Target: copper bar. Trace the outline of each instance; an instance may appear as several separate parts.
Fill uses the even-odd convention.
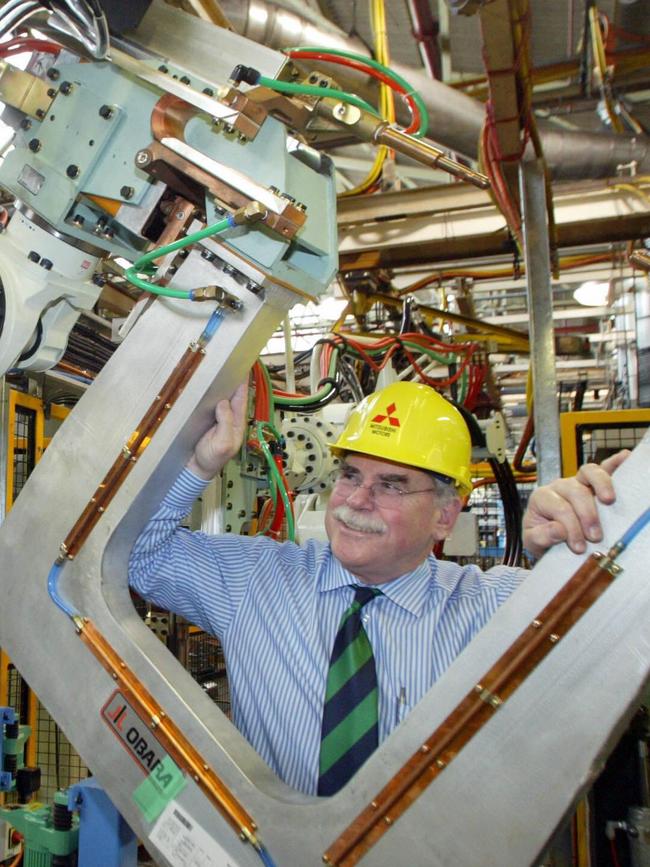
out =
[[[341,867],[352,867],[406,810],[493,715],[503,702],[509,697],[567,632],[611,584],[616,574],[616,567],[601,555],[594,554],[585,561],[564,586],[426,741],[379,793],[330,846],[323,856],[324,862]]]
[[[62,550],[69,559],[76,555],[114,497],[137,460],[172,407],[203,357],[203,353],[197,345],[187,349],[161,390],[152,403],[128,441],[124,449],[116,459],[63,543]]]
[[[110,645],[92,622],[85,618],[74,618],[78,634],[104,668],[111,676],[129,701],[134,705],[142,719],[154,733],[156,738],[180,768],[188,773],[232,827],[247,840],[254,841],[256,825],[252,818],[174,722],[166,714],[132,671]]]
[[[159,177],[173,186],[173,182],[166,169],[170,169],[196,183],[200,189],[206,189],[221,202],[233,210],[246,206],[251,200],[236,189],[199,166],[192,163],[158,141],[154,141],[147,148],[140,152],[148,162],[139,164],[140,168],[155,177]],[[306,219],[305,213],[288,201],[281,215],[268,210],[262,222],[270,229],[288,240],[292,239],[302,227]]]
[[[419,163],[442,170],[481,189],[490,189],[490,183],[489,178],[452,159],[444,152],[426,141],[419,139],[391,126],[386,124],[379,127],[373,139],[378,143],[393,149],[415,160]]]

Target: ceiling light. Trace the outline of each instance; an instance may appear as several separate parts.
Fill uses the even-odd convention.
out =
[[[608,304],[610,300],[610,282],[588,281],[579,286],[573,293],[575,300],[582,305],[587,306],[603,306]]]

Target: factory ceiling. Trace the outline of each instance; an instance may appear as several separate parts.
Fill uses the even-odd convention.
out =
[[[315,142],[332,156],[338,176],[341,277],[332,294],[354,300],[358,327],[375,301],[393,307],[407,299],[439,328],[476,330],[467,319],[527,332],[529,305],[523,268],[517,173],[521,158],[543,160],[548,183],[553,273],[552,290],[556,335],[579,338],[580,355],[558,355],[558,376],[570,389],[587,381],[585,408],[629,405],[638,400],[636,328],[642,296],[647,296],[647,277],[630,263],[631,247],[642,247],[650,233],[650,15],[645,0],[383,0],[156,0],[128,7],[149,7],[133,35],[137,41],[186,65],[214,63],[214,47],[184,40],[172,17],[184,12],[227,27],[274,51],[293,46],[321,44],[371,56],[376,52],[378,34],[372,24],[373,10],[384,7],[387,63],[421,94],[428,118],[428,139],[456,159],[491,176],[490,193],[459,182],[436,166],[425,166],[401,154],[387,161],[370,195],[350,195],[367,179],[376,159],[376,147],[343,139]],[[491,358],[496,381],[512,398],[513,413],[522,413],[528,361],[524,354],[497,343]],[[377,104],[376,83],[338,66],[311,60],[295,61],[298,69],[319,69],[346,88]],[[605,299],[591,308],[578,305],[574,292],[589,281],[606,286]],[[297,332],[324,330],[311,318],[309,326],[295,325]],[[397,103],[397,122],[405,124],[406,111]],[[446,311],[450,318],[435,319],[430,311]]]

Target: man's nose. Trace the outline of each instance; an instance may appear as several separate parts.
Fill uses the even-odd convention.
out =
[[[357,485],[353,491],[347,496],[347,502],[352,505],[363,506],[371,508],[374,507],[374,499],[371,486],[363,485]]]

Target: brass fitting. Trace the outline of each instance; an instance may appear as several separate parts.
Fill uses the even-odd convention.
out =
[[[253,223],[265,219],[268,213],[266,208],[257,201],[251,201],[246,205],[237,209],[233,215],[233,220],[236,225],[240,225],[246,223]]]

